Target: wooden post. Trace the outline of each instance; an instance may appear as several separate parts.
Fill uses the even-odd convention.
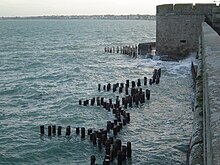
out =
[[[110,107],[112,104],[112,99],[110,97],[109,101]]]
[[[96,98],[97,106],[100,106],[101,105],[100,100],[100,98],[98,97]]]
[[[130,96],[129,99],[129,107],[132,107],[132,96]]]
[[[40,128],[40,132],[41,136],[45,134],[44,125],[41,125]]]
[[[147,100],[150,100],[150,90],[148,89],[146,89],[146,96]]]
[[[71,132],[71,130],[70,126],[67,126],[66,129],[66,136],[70,136]]]
[[[117,126],[116,124],[113,128],[113,135],[116,136],[117,136]]]
[[[91,161],[90,165],[95,165],[96,158],[93,154],[91,157]]]
[[[102,139],[100,138],[98,138],[98,147],[101,151],[102,147]]]
[[[156,77],[155,83],[158,84],[160,83],[160,78],[158,74]]]
[[[122,156],[123,158],[122,154],[123,155],[122,151],[118,151],[118,159],[117,157],[118,164],[116,165],[122,165]]]
[[[152,84],[153,83],[154,84],[156,80],[157,73],[157,69],[154,69],[153,76]]]
[[[110,159],[106,158],[105,157],[104,164],[102,165],[110,165]]]
[[[121,87],[119,87],[119,93],[122,93],[123,92],[123,88]]]
[[[144,84],[146,87],[147,83],[147,77],[144,77]]]
[[[135,86],[135,81],[132,81],[132,88],[136,87]]]
[[[76,129],[76,134],[79,134],[80,132],[80,130],[78,126]]]
[[[86,106],[87,106],[87,101],[83,101],[83,105]]]
[[[97,143],[96,139],[97,141],[96,136],[96,132],[92,133],[93,146],[94,145],[98,144]]]
[[[139,88],[141,86],[141,82],[139,78],[138,80],[137,85]]]
[[[102,139],[103,145],[105,145],[107,140],[107,130],[103,129],[105,130],[102,130]]]
[[[48,126],[48,136],[51,136],[52,134],[52,126],[50,126],[52,125]]]
[[[127,124],[126,119],[123,119],[123,125],[125,126]]]
[[[126,80],[126,87],[129,88],[129,80]]]
[[[152,85],[153,83],[152,79],[149,80],[149,85]]]
[[[158,69],[158,75],[160,79],[161,76],[161,68]]]
[[[98,84],[98,91],[102,90],[101,89],[101,84]]]
[[[111,121],[107,121],[107,132],[110,132],[111,126]]]
[[[122,161],[125,161],[126,160],[127,152],[127,147],[124,145],[122,145]]]
[[[61,136],[61,131],[62,127],[60,126],[58,126],[58,136]]]
[[[128,111],[126,114],[126,119],[127,123],[130,123],[130,113]]]
[[[52,127],[52,131],[53,135],[56,135],[56,125],[53,125]]]
[[[119,53],[119,47],[117,45],[116,52]]]
[[[104,101],[104,97],[101,97],[101,104],[103,107],[104,103],[103,105]]]
[[[126,87],[125,90],[125,94],[128,95],[128,87]]]
[[[110,136],[109,138],[110,144],[113,144],[114,142],[114,137]]]
[[[88,130],[88,134],[89,136],[92,132],[92,129],[90,127]]]
[[[92,107],[95,103],[95,98],[92,98],[91,101],[91,102]]]
[[[110,91],[111,89],[111,84],[109,82],[107,85],[107,91]]]
[[[131,142],[127,142],[127,157],[130,158],[132,153],[131,146]]]
[[[111,144],[110,140],[107,140],[106,143],[106,148],[105,146],[106,151],[106,155],[110,155]]]
[[[81,129],[81,138],[85,138],[85,128],[83,126]]]
[[[116,84],[113,84],[113,93],[116,92],[117,87]]]

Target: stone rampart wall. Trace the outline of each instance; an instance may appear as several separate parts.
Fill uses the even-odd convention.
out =
[[[186,14],[193,15],[197,15],[212,14],[212,8],[216,6],[217,5],[210,3],[212,4],[194,4],[196,5],[190,4],[169,4],[161,5],[157,6],[157,15],[167,15],[171,14],[180,15],[188,15]]]
[[[204,70],[203,73],[203,90],[204,88],[203,97],[203,116],[204,122],[203,126],[204,136],[204,165],[219,165],[220,163],[220,113],[219,109],[220,105],[220,99],[219,95],[220,91],[220,49],[219,44],[220,46],[220,38],[218,34],[209,26],[205,23],[203,23],[202,40],[202,58]]]
[[[198,51],[198,39],[201,34],[201,29],[202,31],[201,25],[204,21],[206,17],[212,19],[212,11],[216,4],[195,4],[197,5],[189,4],[167,4],[158,6],[157,5],[156,30],[156,54],[161,56],[162,60],[164,56],[164,58],[174,59],[172,60],[184,58],[191,53]]]

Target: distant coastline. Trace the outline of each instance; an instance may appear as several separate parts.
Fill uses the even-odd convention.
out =
[[[10,17],[0,17],[0,20],[15,19],[83,19],[100,20],[155,20],[156,18],[156,16],[154,15],[141,15],[137,14],[125,15],[112,15],[108,14],[110,15],[60,15],[42,16],[26,16],[22,17],[18,16]]]

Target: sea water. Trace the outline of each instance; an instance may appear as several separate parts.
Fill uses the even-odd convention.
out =
[[[111,120],[115,117],[103,108],[95,106],[78,106],[79,99],[90,99],[94,97],[102,97],[114,99],[121,94],[110,92],[98,91],[98,84],[125,82],[128,78],[131,82],[146,77],[151,78],[154,69],[162,68],[161,84],[144,87],[151,90],[151,99],[144,104],[127,109],[131,116],[130,124],[126,125],[117,137],[125,144],[130,141],[132,145],[132,158],[123,163],[129,165],[172,165],[185,164],[192,124],[192,114],[191,105],[193,94],[190,70],[191,58],[178,62],[170,62],[148,59],[144,56],[133,58],[126,55],[103,52],[106,47],[131,45],[146,42],[155,41],[156,22],[143,20],[41,20],[4,20],[0,21],[0,164],[11,164],[22,165],[26,164],[85,165],[90,164],[90,156],[95,155],[97,164],[102,164],[105,155],[104,148],[101,152],[97,146],[93,146],[87,137],[83,140],[75,134],[75,127],[91,128],[95,130],[106,127],[106,121]],[[62,136],[47,137],[47,125],[62,125]],[[72,132],[70,137],[65,137],[65,129],[67,125],[71,126]],[[40,136],[39,125],[45,125],[45,136]],[[117,164],[116,160],[111,164]]]

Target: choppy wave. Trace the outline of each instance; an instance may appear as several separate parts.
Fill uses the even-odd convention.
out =
[[[155,21],[116,21],[80,20],[76,21],[66,20],[21,20],[17,21],[2,21],[0,29],[1,48],[0,57],[0,122],[0,160],[1,164],[72,164],[76,165],[89,164],[91,154],[96,155],[98,164],[102,162],[104,155],[86,139],[82,141],[80,137],[73,134],[69,139],[64,136],[58,137],[39,137],[39,126],[53,124],[62,125],[64,130],[67,125],[71,125],[72,129],[82,127],[98,129],[105,127],[106,121],[112,119],[112,115],[101,108],[93,107],[83,107],[78,105],[78,100],[100,96],[115,98],[117,94],[100,92],[97,91],[97,84],[124,82],[128,79],[133,80],[146,76],[150,78],[155,68],[162,68],[162,77],[159,85],[151,86],[151,100],[144,105],[129,110],[131,114],[131,123],[122,130],[119,136],[123,142],[131,141],[133,153],[131,160],[127,160],[126,165],[137,164],[143,165],[148,164],[163,165],[167,164],[171,165],[184,164],[191,128],[192,117],[191,112],[191,98],[192,94],[190,72],[191,59],[187,59],[180,62],[165,62],[155,59],[147,59],[141,56],[135,59],[119,54],[104,54],[103,47],[115,44],[123,45],[149,41],[155,39]]]

